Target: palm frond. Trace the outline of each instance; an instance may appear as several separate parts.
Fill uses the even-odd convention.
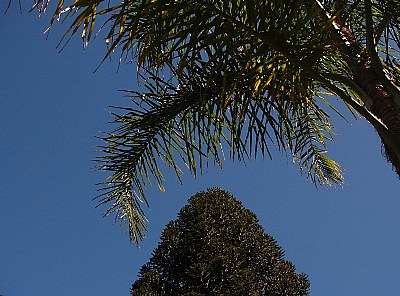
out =
[[[103,185],[101,204],[111,205],[107,213],[116,212],[117,220],[128,221],[131,239],[136,242],[143,237],[146,221],[141,205],[146,203],[145,186],[154,183],[162,190],[164,178],[161,163],[172,169],[179,179],[185,165],[195,176],[211,163],[221,166],[223,157],[242,160],[262,156],[272,157],[274,149],[286,153],[314,183],[333,185],[343,183],[341,166],[327,156],[327,143],[333,140],[333,129],[328,110],[340,113],[330,105],[324,91],[341,98],[354,113],[358,112],[364,116],[381,132],[385,133],[385,126],[365,109],[361,100],[365,93],[351,82],[348,46],[334,25],[336,21],[351,29],[357,46],[364,48],[375,56],[377,69],[393,87],[393,93],[398,94],[400,75],[399,46],[400,11],[397,1],[326,1],[306,0],[272,1],[238,0],[232,1],[210,0],[170,1],[172,0],[107,2],[96,0],[78,0],[65,5],[62,0],[57,7],[52,22],[63,12],[70,12],[74,20],[66,34],[66,40],[81,28],[85,46],[93,34],[98,18],[106,17],[108,56],[120,47],[121,59],[136,61],[145,91],[130,91],[133,107],[115,110],[116,130],[104,135],[103,155],[98,158],[100,169],[111,172],[111,177]]]
[[[124,212],[134,212],[143,218],[143,213],[138,200],[145,200],[144,186],[154,180],[162,190],[163,176],[155,157],[174,169],[179,179],[181,172],[179,160],[194,174],[212,159],[221,166],[221,147],[229,146],[229,158],[241,160],[259,154],[272,156],[271,151],[273,146],[292,155],[313,182],[329,184],[343,182],[340,167],[326,156],[326,139],[330,139],[330,128],[329,119],[317,105],[314,95],[314,85],[307,71],[302,70],[299,64],[316,65],[326,48],[320,41],[300,36],[315,25],[310,20],[315,12],[307,10],[305,2],[294,2],[289,5],[250,1],[229,2],[213,1],[194,1],[189,3],[165,1],[155,1],[140,5],[133,5],[125,7],[124,29],[114,36],[114,43],[122,42],[126,51],[133,50],[140,67],[146,70],[143,80],[148,89],[146,93],[132,92],[136,106],[123,115],[117,115],[116,122],[122,125],[103,139],[109,144],[102,151],[106,154],[100,158],[102,169],[112,172],[112,180],[104,185],[107,193],[103,203],[113,203],[112,211],[117,211],[117,218],[129,220],[130,230],[134,224]],[[130,237],[135,241],[141,238],[144,224],[138,224]],[[293,5],[299,5],[300,14],[293,13]],[[270,16],[261,23],[262,15]]]
[[[148,93],[132,91],[134,108],[124,108],[127,112],[122,115],[116,115],[115,122],[120,125],[114,132],[108,133],[104,140],[109,144],[103,149],[104,155],[99,158],[101,163],[100,168],[112,172],[111,181],[104,184],[107,194],[101,203],[114,203],[110,211],[116,211],[118,219],[128,219],[125,208],[144,216],[138,200],[145,200],[144,186],[154,180],[162,190],[164,178],[156,159],[160,160],[173,169],[179,179],[181,172],[181,164],[186,165],[193,174],[202,170],[204,162],[208,165],[211,160],[221,166],[221,147],[229,146],[230,150],[229,158],[242,160],[259,154],[272,156],[270,150],[274,147],[293,156],[312,181],[330,185],[343,182],[340,166],[326,156],[326,140],[331,138],[331,127],[328,116],[317,106],[313,92],[314,85],[305,73],[282,58],[270,58],[270,66],[265,60],[265,70],[260,69],[258,63],[241,65],[240,60],[221,62],[217,59],[207,66],[189,67],[183,72],[169,65],[169,72],[175,74],[166,81],[161,80],[159,76],[151,75],[144,80]],[[137,235],[130,237],[135,241],[143,230],[143,225],[139,224],[135,230]],[[204,64],[204,59],[196,61],[199,65]],[[126,183],[127,176],[132,179]]]

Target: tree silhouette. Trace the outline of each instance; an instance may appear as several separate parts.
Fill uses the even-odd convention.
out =
[[[272,237],[265,233],[255,214],[247,209],[228,192],[215,188],[207,191],[198,193],[191,197],[188,204],[181,209],[176,220],[168,223],[161,236],[161,241],[154,251],[150,261],[141,268],[138,279],[133,285],[131,291],[132,296],[156,295],[175,296],[183,295],[188,296],[217,296],[228,295],[232,296],[259,295],[287,296],[308,295],[309,282],[306,274],[296,274],[294,265],[283,259],[283,251]]]

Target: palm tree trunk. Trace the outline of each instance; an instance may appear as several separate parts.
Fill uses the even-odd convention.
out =
[[[383,85],[372,65],[370,57],[364,52],[357,55],[358,59],[357,63],[352,63],[351,67],[352,69],[354,82],[366,93],[368,98],[362,98],[368,110],[381,120],[394,137],[400,140],[400,107],[396,104],[394,99],[389,92]],[[392,164],[394,169],[400,178],[400,157],[397,152],[400,147],[393,147],[394,144],[384,135],[378,131],[382,141],[382,151],[388,161]]]
[[[353,81],[367,96],[361,97],[367,109],[375,116],[386,126],[387,130],[383,130],[378,128],[374,125],[382,141],[382,151],[387,160],[391,163],[399,178],[400,178],[400,108],[390,93],[384,86],[373,66],[371,57],[368,53],[367,49],[360,45],[351,31],[340,23],[340,18],[332,22],[333,47],[342,52],[344,59],[347,63],[352,71]],[[321,16],[329,19],[330,15],[324,10]]]

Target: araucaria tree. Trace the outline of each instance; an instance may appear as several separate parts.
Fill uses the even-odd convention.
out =
[[[168,223],[161,236],[161,241],[154,251],[150,261],[141,268],[139,278],[133,285],[131,291],[132,296],[152,295],[157,296],[259,296],[263,295],[276,296],[294,296],[309,295],[309,280],[305,274],[296,274],[294,265],[290,262],[283,259],[283,251],[272,237],[265,233],[255,214],[249,210],[244,208],[241,203],[225,191],[215,188],[207,191],[198,193],[189,199],[189,204],[182,208],[176,220]]]
[[[332,139],[332,122],[330,114],[337,111],[332,106],[332,99],[339,98],[353,112],[362,115],[374,126],[382,140],[384,153],[396,172],[400,174],[400,73],[399,50],[400,0],[164,0],[122,1],[84,0],[68,2],[61,0],[52,20],[68,13],[75,19],[66,35],[74,34],[81,27],[85,46],[95,30],[95,20],[105,16],[103,30],[107,28],[108,55],[120,47],[122,60],[136,62],[143,91],[131,91],[133,106],[116,111],[115,120],[117,128],[104,136],[105,143],[100,161],[99,168],[110,172],[111,176],[104,184],[104,196],[100,203],[109,205],[108,213],[115,212],[118,219],[128,220],[131,239],[136,241],[142,237],[145,229],[145,219],[140,200],[145,200],[144,186],[152,180],[163,190],[162,183],[164,179],[159,166],[160,161],[164,162],[180,176],[183,162],[195,176],[210,161],[221,165],[222,146],[228,149],[230,158],[237,159],[267,155],[271,156],[270,149],[274,147],[287,153],[313,182],[330,185],[343,182],[341,167],[327,156],[326,142]],[[49,0],[38,0],[38,7],[43,9]]]

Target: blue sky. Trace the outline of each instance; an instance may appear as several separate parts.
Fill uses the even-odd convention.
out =
[[[92,73],[104,55],[103,40],[99,38],[83,51],[79,39],[75,38],[61,54],[56,49],[62,30],[58,24],[47,40],[43,34],[50,17],[38,18],[36,14],[19,13],[15,6],[8,14],[0,16],[0,227],[0,294],[5,296],[90,295],[127,295],[141,265],[145,263],[156,246],[162,229],[168,221],[175,218],[177,213],[191,195],[212,186],[217,186],[227,190],[257,214],[266,231],[274,237],[286,252],[286,257],[296,265],[298,271],[307,273],[310,277],[312,295],[397,295],[400,288],[398,273],[400,269],[400,214],[399,181],[380,152],[380,143],[375,131],[363,120],[354,121],[349,115],[350,124],[341,119],[335,119],[338,134],[329,154],[346,167],[346,186],[342,189],[316,188],[299,174],[297,167],[278,153],[272,161],[259,159],[247,162],[246,166],[238,162],[224,162],[224,171],[212,167],[196,180],[185,171],[183,186],[179,185],[172,173],[167,173],[166,193],[160,193],[155,187],[148,190],[151,209],[147,211],[150,222],[147,237],[139,249],[131,244],[123,228],[116,225],[111,217],[102,219],[103,208],[95,208],[96,184],[106,176],[93,170],[99,131],[112,129],[107,123],[113,118],[104,110],[110,105],[128,106],[129,102],[117,89],[131,89],[137,87],[134,66],[122,66],[117,74],[117,60],[105,62],[98,72]]]

